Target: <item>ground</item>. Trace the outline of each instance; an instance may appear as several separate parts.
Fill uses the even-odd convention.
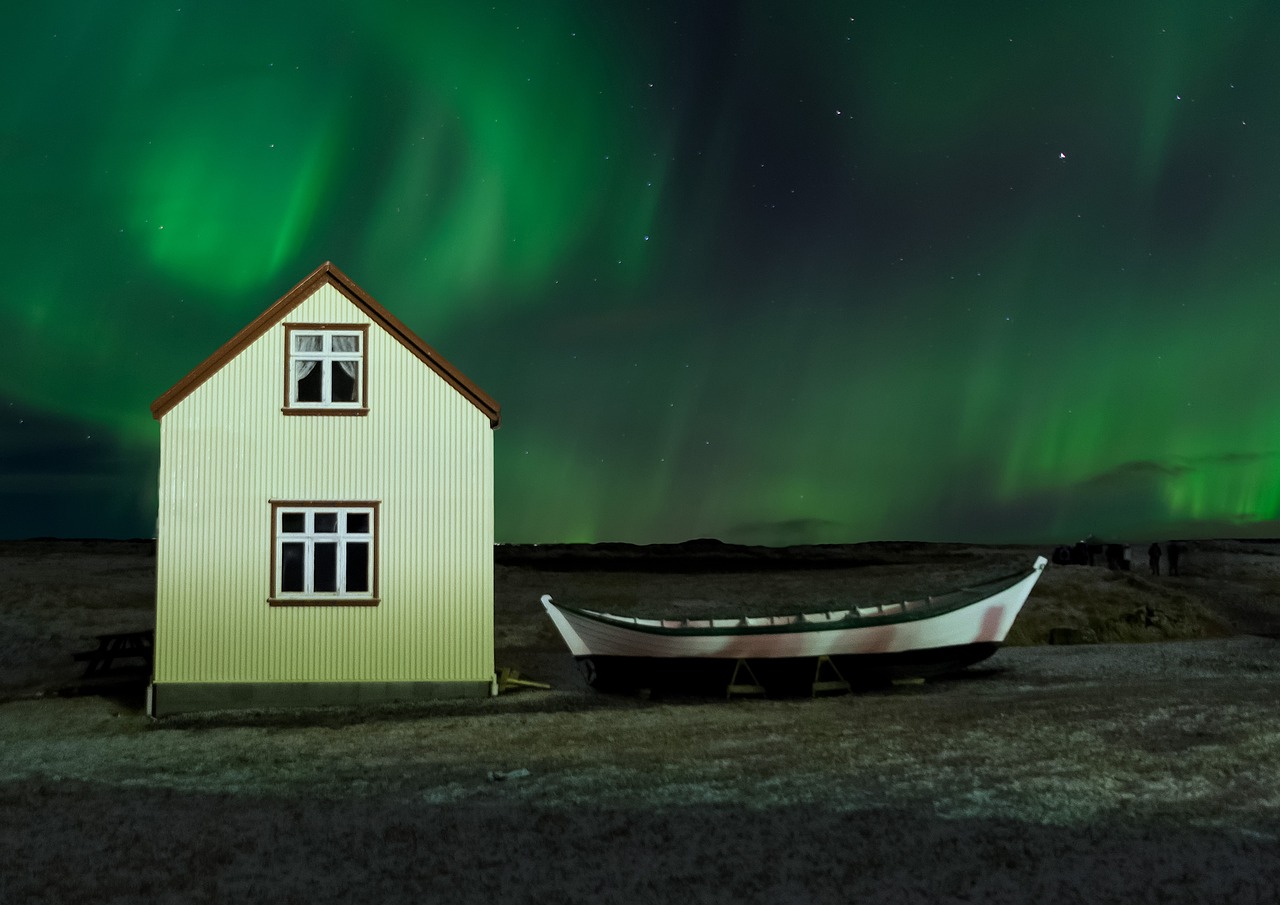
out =
[[[149,626],[155,568],[146,544],[29,543],[0,545],[0,902],[63,902],[87,896],[106,902],[265,900],[284,902],[540,901],[1273,902],[1280,883],[1280,649],[1280,543],[1192,543],[1179,577],[1111,572],[1100,566],[1049,566],[1015,627],[1014,644],[955,678],[816,700],[715,700],[603,696],[587,689],[537,601],[541,594],[604,609],[760,612],[928,592],[1031,565],[1036,549],[887,544],[771,551],[729,549],[708,542],[684,548],[499,548],[496,603],[498,664],[553,685],[479,701],[375,708],[208,714],[149,721],[135,688],[63,696],[83,668],[69,657],[101,633]],[[1055,636],[1103,642],[1068,646],[1044,644]]]

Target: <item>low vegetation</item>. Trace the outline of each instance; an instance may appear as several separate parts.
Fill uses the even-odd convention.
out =
[[[658,569],[603,567],[539,554],[499,562],[497,574],[497,662],[553,686],[479,701],[342,709],[207,714],[148,721],[137,685],[75,695],[78,666],[70,658],[99,632],[132,630],[148,624],[153,563],[145,546],[8,545],[0,555],[0,814],[0,902],[215,902],[239,899],[290,902],[696,901],[1093,902],[1270,902],[1280,883],[1280,778],[1272,755],[1280,744],[1280,649],[1271,637],[1279,563],[1271,545],[1193,545],[1178,579],[1051,565],[1016,625],[1022,641],[955,679],[814,700],[713,700],[603,696],[587,690],[537,601],[541,594],[616,609],[793,609],[935,591],[1031,565],[1034,549],[892,545],[809,551],[803,567],[667,559]],[[1075,640],[1164,642],[1045,646],[1049,634],[1065,628]]]

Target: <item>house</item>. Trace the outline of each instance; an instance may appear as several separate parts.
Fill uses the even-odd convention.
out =
[[[499,423],[499,405],[333,265],[326,262],[151,404],[161,430],[154,669],[147,707],[152,716],[196,710],[368,702],[490,694],[495,686],[493,660],[493,430]]]

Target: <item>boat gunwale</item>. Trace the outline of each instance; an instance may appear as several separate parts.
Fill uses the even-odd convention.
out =
[[[551,600],[549,604],[563,611],[612,628],[668,637],[791,634],[836,631],[906,623],[936,618],[970,607],[1014,587],[1043,570],[1044,566],[1038,562],[1032,569],[992,578],[976,585],[965,586],[942,594],[885,605],[902,607],[897,613],[858,614],[858,606],[850,606],[845,617],[833,620],[809,621],[802,617],[823,615],[837,610],[812,611],[756,617],[737,617],[738,624],[727,626],[674,626],[643,624],[635,620],[642,617],[623,616],[564,605]],[[780,616],[796,616],[796,622],[764,625],[743,625],[741,620],[751,618],[776,618]],[[912,604],[919,608],[912,612]],[[723,619],[731,619],[736,617],[717,617]]]

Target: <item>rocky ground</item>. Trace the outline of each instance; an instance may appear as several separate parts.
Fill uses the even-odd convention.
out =
[[[1280,545],[1254,542],[1192,543],[1177,579],[1079,566],[1049,567],[1015,627],[1014,645],[956,678],[817,700],[714,700],[601,696],[587,690],[537,602],[541,594],[604,609],[760,612],[929,592],[1031,564],[1035,549],[885,544],[773,551],[722,547],[709,542],[682,548],[500,548],[497,572],[497,659],[553,686],[467,703],[189,716],[153,722],[142,716],[136,687],[65,697],[80,668],[69,656],[99,633],[149,625],[154,564],[145,545],[8,544],[0,557],[0,902],[143,901],[568,901],[1273,902],[1280,885],[1280,649]],[[1101,643],[1048,646],[1048,637]]]

